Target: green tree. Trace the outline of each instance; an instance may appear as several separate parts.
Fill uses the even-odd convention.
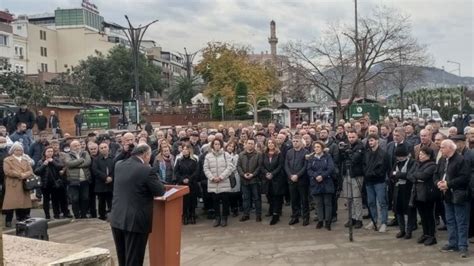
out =
[[[216,120],[221,120],[222,118],[222,108],[223,107],[219,106],[219,100],[221,99],[221,95],[220,94],[216,94],[213,98],[212,107],[212,118]]]
[[[168,100],[175,104],[179,103],[184,104],[191,104],[191,99],[197,92],[200,85],[198,81],[198,77],[193,77],[189,78],[186,76],[181,76],[176,79],[176,83],[172,87],[168,97]]]
[[[31,109],[36,110],[41,107],[45,107],[50,101],[52,97],[56,94],[54,86],[49,84],[27,79],[24,74],[16,72],[5,72],[0,75],[0,83],[3,93],[5,93],[18,104],[21,103],[26,103]]]
[[[242,81],[237,82],[237,83],[235,87],[235,105],[234,114],[237,119],[243,119],[247,117],[248,116],[247,111],[248,113],[249,108],[247,104],[243,104],[240,102],[247,102],[248,100],[248,89],[246,83]]]

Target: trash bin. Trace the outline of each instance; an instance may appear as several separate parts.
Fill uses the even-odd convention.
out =
[[[49,237],[47,232],[48,228],[48,224],[46,219],[42,218],[31,218],[21,222],[17,222],[16,227],[16,235],[19,236],[37,239],[49,241]]]

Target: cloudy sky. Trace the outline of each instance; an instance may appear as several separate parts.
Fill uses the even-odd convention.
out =
[[[153,39],[166,50],[183,51],[183,47],[187,47],[188,51],[194,51],[204,47],[208,41],[226,41],[240,44],[251,45],[256,53],[268,50],[269,23],[272,19],[276,21],[279,47],[291,40],[311,41],[316,39],[329,23],[352,23],[354,0],[91,0],[98,8],[107,21],[125,24],[124,13],[136,24],[145,23],[157,18],[160,22],[150,27],[145,39]],[[444,66],[446,70],[457,74],[457,66],[446,62],[449,60],[461,63],[461,75],[466,76],[474,76],[474,0],[359,0],[359,15],[368,14],[373,7],[380,4],[398,9],[411,17],[414,35],[422,44],[426,44],[435,61],[434,66],[440,68]],[[52,12],[57,8],[79,7],[82,0],[0,0],[0,9],[8,9],[15,14],[32,14]]]

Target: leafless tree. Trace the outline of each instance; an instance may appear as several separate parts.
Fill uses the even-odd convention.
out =
[[[326,94],[335,103],[339,118],[342,115],[356,97],[363,96],[367,97],[367,84],[382,74],[394,74],[400,66],[400,55],[408,60],[418,58],[419,46],[417,42],[411,35],[410,18],[393,9],[376,7],[370,15],[359,19],[359,30],[357,40],[354,27],[330,25],[319,41],[307,43],[299,42],[291,42],[286,45],[285,50],[294,68],[298,69],[297,74],[301,76],[304,81],[311,84]],[[343,106],[340,101],[345,98],[349,98],[347,104]],[[358,56],[356,57],[356,45],[358,49]]]

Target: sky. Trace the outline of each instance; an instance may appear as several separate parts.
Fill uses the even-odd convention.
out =
[[[222,41],[251,46],[255,53],[269,51],[268,38],[270,34],[270,21],[275,19],[278,41],[278,53],[288,41],[300,41],[307,42],[317,40],[329,24],[340,23],[349,24],[354,22],[354,0],[91,0],[98,8],[105,20],[125,25],[125,13],[130,18],[133,24],[144,24],[159,18],[159,22],[151,26],[144,38],[154,40],[165,50],[182,53],[185,46],[189,53],[204,48],[209,41]],[[413,35],[422,44],[426,45],[434,61],[432,65],[457,75],[457,65],[446,61],[452,61],[461,63],[461,76],[474,76],[474,0],[358,0],[358,10],[360,17],[369,14],[372,9],[378,5],[394,8],[410,17]],[[8,9],[15,15],[24,14],[53,13],[56,8],[80,7],[82,0],[0,0],[0,10]]]

